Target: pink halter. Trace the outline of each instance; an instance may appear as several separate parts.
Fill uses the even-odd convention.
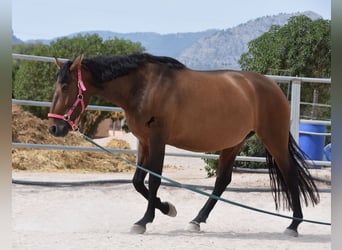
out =
[[[83,82],[81,73],[81,69],[79,66],[78,71],[78,94],[76,99],[71,108],[63,115],[48,113],[48,118],[52,118],[61,119],[65,121],[69,124],[73,131],[77,131],[78,129],[78,125],[76,124],[70,119],[72,114],[77,106],[80,104],[81,104],[82,111],[81,111],[80,115],[82,114],[85,109],[85,106],[83,98],[83,92],[86,91],[86,88]]]

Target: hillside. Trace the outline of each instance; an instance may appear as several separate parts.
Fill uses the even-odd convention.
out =
[[[202,38],[213,34],[219,30],[212,29],[214,30],[209,30],[198,32],[175,33],[171,34],[162,34],[151,32],[120,33],[109,31],[102,31],[98,30],[90,31],[86,31],[70,34],[66,36],[70,38],[79,35],[94,34],[98,34],[101,38],[105,40],[112,39],[116,38],[129,40],[135,42],[140,42],[145,48],[147,52],[156,55],[160,55],[173,57],[177,58],[184,50],[192,45],[197,41]],[[45,44],[47,44],[59,38],[53,38],[55,39],[48,40],[44,39],[30,40],[24,41],[27,43],[35,43],[39,42]]]
[[[314,12],[306,11],[308,12],[299,12],[290,14],[282,13],[277,15],[261,17],[228,29],[222,30],[213,29],[200,32],[194,32],[167,34],[161,34],[150,32],[120,33],[109,31],[85,31],[67,35],[69,38],[81,34],[97,34],[105,40],[108,39],[118,38],[130,40],[134,42],[140,42],[146,49],[148,53],[173,57],[178,59],[191,68],[198,69],[220,69],[224,68],[239,69],[238,61],[242,53],[248,51],[248,42],[258,37],[269,30],[272,25],[285,25],[288,21],[290,17],[304,14],[313,19],[322,18]],[[24,42],[41,42],[47,44],[56,39],[49,40],[30,40]]]
[[[23,41],[19,39],[19,38],[12,34],[12,43],[13,45],[21,43],[23,43]]]
[[[248,42],[258,37],[269,30],[272,25],[285,25],[288,21],[290,17],[304,14],[313,19],[322,18],[314,12],[305,12],[301,13],[286,14],[282,13],[277,15],[261,17],[254,20],[252,20],[229,29],[219,31],[207,37],[200,39],[190,47],[184,50],[178,58],[181,61],[191,68],[200,69],[219,69],[223,68],[238,69],[240,68],[238,62],[241,54],[247,52],[248,48]]]
[[[192,45],[201,38],[214,34],[218,30],[205,30],[207,31],[197,32],[178,33],[170,34],[161,34],[150,32],[123,33],[119,33],[108,31],[88,31],[69,35],[70,37],[74,36],[78,34],[92,34],[96,33],[105,40],[110,39],[117,38],[130,40],[134,42],[140,42],[146,49],[150,53],[156,55],[160,55],[174,57],[178,57],[184,50]]]

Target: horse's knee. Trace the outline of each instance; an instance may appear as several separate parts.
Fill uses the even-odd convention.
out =
[[[158,189],[161,183],[161,178],[154,176],[150,176],[149,179],[149,185],[150,189]]]
[[[144,183],[144,179],[143,177],[138,175],[134,175],[132,182],[133,182],[133,185],[138,192],[142,192],[144,189],[145,188]]]

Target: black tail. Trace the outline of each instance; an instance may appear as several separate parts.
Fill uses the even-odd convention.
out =
[[[318,191],[313,179],[308,169],[308,165],[304,158],[308,158],[306,154],[301,150],[296,142],[289,132],[289,140],[288,145],[289,153],[291,158],[289,163],[294,164],[295,170],[295,175],[297,175],[299,192],[304,201],[306,206],[308,206],[310,199],[313,205],[318,204],[319,200],[320,200]],[[269,173],[271,182],[271,186],[276,206],[276,209],[279,209],[282,197],[284,207],[289,209],[293,207],[292,197],[289,189],[279,169],[272,156],[266,151],[266,164],[269,169]]]

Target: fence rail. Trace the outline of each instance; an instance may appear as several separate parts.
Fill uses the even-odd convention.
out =
[[[33,149],[52,150],[66,150],[77,151],[98,152],[104,152],[99,148],[92,147],[76,146],[57,145],[45,144],[21,143],[12,143],[12,146],[18,148],[29,148]],[[218,159],[220,155],[216,154],[194,153],[188,152],[190,153],[183,153],[165,152],[165,156],[184,157],[200,158],[211,159]],[[262,163],[266,162],[266,158],[264,157],[239,156],[237,155],[236,160],[237,161],[259,162]],[[137,154],[137,149],[125,149],[109,148],[105,148],[114,153]],[[308,164],[313,165],[327,166],[331,166],[331,161],[307,161]]]
[[[298,143],[299,133],[327,136],[331,136],[331,133],[319,133],[299,131],[299,123],[317,124],[329,126],[331,125],[331,121],[323,121],[315,120],[299,119],[300,101],[300,87],[302,82],[321,83],[328,84],[332,83],[330,78],[313,78],[301,77],[283,76],[265,75],[277,82],[286,82],[292,84],[291,113],[291,132]],[[18,143],[12,143],[12,147],[23,148],[55,149],[58,150],[70,150],[93,151],[100,151],[94,148],[57,145],[36,144]],[[46,62],[55,62],[54,57],[37,56],[18,54],[12,53],[12,59]],[[170,156],[185,157],[195,157],[217,159],[218,155],[211,154],[191,153],[172,153],[166,152],[166,155]],[[33,101],[12,99],[12,104],[35,106],[50,107],[51,102]],[[102,106],[88,105],[87,110],[96,110],[114,112],[122,112],[123,109],[116,107]],[[238,156],[236,160],[241,161],[265,162],[265,157]],[[331,161],[307,161],[310,163],[323,166],[331,166]],[[115,152],[123,153],[136,154],[137,150],[129,150],[115,149]],[[69,59],[61,58],[59,60],[66,61]]]
[[[27,106],[51,107],[51,102],[37,101],[22,100],[12,99],[12,104]],[[105,106],[87,105],[86,110],[100,111],[117,112],[124,112],[123,108],[117,107]],[[300,123],[322,125],[331,126],[331,121],[316,120],[300,119]],[[303,131],[299,131],[300,134],[323,135],[321,136],[331,136],[331,133],[319,133]]]
[[[51,102],[37,101],[22,100],[12,99],[12,104],[14,104],[26,106],[34,106],[45,107],[49,107],[51,106]],[[122,112],[124,111],[122,108],[118,107],[104,106],[88,105],[85,110],[100,111],[118,112]]]

